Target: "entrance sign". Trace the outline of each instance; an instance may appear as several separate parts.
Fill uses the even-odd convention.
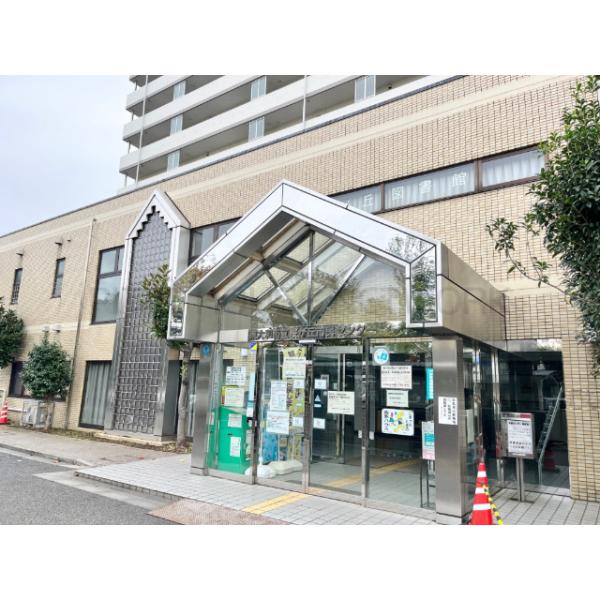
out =
[[[388,349],[384,347],[375,348],[373,354],[373,358],[374,362],[378,365],[385,365],[389,363],[390,358],[390,354]]]
[[[408,365],[396,365],[392,366],[388,365],[381,366],[381,387],[384,389],[399,389],[408,390],[412,389],[412,366]]]
[[[340,324],[308,326],[279,326],[267,328],[254,329],[250,329],[248,333],[248,339],[254,341],[290,341],[310,339],[313,340],[330,339],[358,338],[362,337],[365,330],[365,324],[361,323],[353,324]]]
[[[406,410],[390,409],[384,408],[381,412],[382,417],[381,426],[382,433],[400,435],[410,436],[414,435],[414,412],[411,410]]]
[[[335,391],[329,391],[327,397],[328,403],[327,412],[334,414],[354,415],[355,399],[355,392]]]
[[[226,371],[225,384],[228,385],[244,386],[246,382],[246,367],[227,366]]]
[[[439,396],[438,401],[438,420],[439,424],[448,425],[458,425],[458,401],[456,397]]]
[[[266,431],[270,433],[285,435],[289,434],[290,417],[288,411],[267,411],[266,427]]]
[[[422,441],[422,458],[426,460],[435,460],[435,444],[434,421],[421,421]]]
[[[306,372],[306,359],[303,357],[296,357],[284,356],[283,367],[283,377],[285,378],[304,379]]]
[[[501,412],[501,426],[504,450],[503,455],[509,457],[529,459],[535,458],[535,437],[533,413],[528,413]]]
[[[274,411],[285,411],[287,404],[287,382],[280,380],[271,380],[271,387],[269,408]]]
[[[409,404],[408,390],[397,390],[388,389],[386,392],[386,405],[389,407],[396,407],[407,408]]]
[[[237,387],[223,387],[223,405],[230,407],[240,407],[240,408],[244,406],[244,389]]]

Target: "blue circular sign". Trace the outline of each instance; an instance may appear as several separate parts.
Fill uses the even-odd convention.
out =
[[[384,365],[388,363],[390,358],[389,352],[387,348],[382,347],[374,349],[373,358],[375,363],[379,365]]]

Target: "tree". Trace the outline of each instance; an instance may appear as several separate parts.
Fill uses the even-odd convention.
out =
[[[176,438],[177,449],[185,446],[189,410],[188,409],[189,366],[193,349],[193,343],[167,340],[169,313],[170,291],[169,280],[169,266],[163,263],[155,272],[148,275],[141,284],[144,292],[143,302],[151,306],[152,314],[152,319],[150,327],[153,336],[165,342],[171,347],[180,351],[181,359],[180,378],[181,382],[178,401],[178,416]]]
[[[537,282],[538,286],[549,285],[564,294],[568,301],[580,310],[583,326],[579,340],[590,344],[595,360],[594,375],[598,374],[600,367],[600,278],[597,273],[600,262],[600,105],[598,94],[600,87],[600,76],[590,76],[583,82],[578,82],[572,93],[574,105],[563,112],[561,130],[553,133],[539,146],[546,160],[538,181],[531,186],[530,192],[535,198],[533,205],[521,220],[514,222],[504,218],[499,218],[487,225],[487,230],[494,240],[496,250],[504,255],[510,262],[509,272],[516,270],[524,276]],[[562,269],[562,286],[550,282],[549,272],[554,266],[531,253],[530,239],[540,236],[546,249]],[[527,256],[520,259],[514,244],[520,239],[524,242]]]
[[[50,342],[46,333],[41,343],[34,346],[30,352],[22,373],[23,384],[30,392],[33,398],[43,399],[47,402],[48,406],[44,431],[48,432],[51,426],[54,409],[54,402],[56,397],[64,397],[71,382],[71,361],[69,356],[58,342]]]
[[[2,298],[0,296],[0,369],[8,366],[18,355],[22,347],[24,336],[24,324],[23,320],[19,318],[15,311],[11,309],[5,309]]]

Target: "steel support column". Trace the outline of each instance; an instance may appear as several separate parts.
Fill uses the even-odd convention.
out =
[[[434,407],[436,474],[436,518],[439,523],[456,524],[463,522],[469,510],[467,495],[466,466],[466,430],[464,402],[463,347],[461,338],[433,338],[432,350],[434,374]],[[448,404],[456,403],[456,424],[440,424],[440,398],[445,398]]]

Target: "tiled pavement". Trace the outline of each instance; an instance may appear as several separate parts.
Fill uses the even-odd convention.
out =
[[[366,524],[407,525],[411,524],[430,525],[432,521],[421,517],[434,514],[430,511],[407,508],[407,514],[400,514],[369,508],[346,502],[257,485],[253,485],[207,476],[200,476],[190,473],[190,456],[178,455],[164,458],[78,470],[79,475],[136,490],[156,493],[172,499],[185,498],[247,512],[294,524]]]
[[[433,524],[434,512],[408,507],[400,514],[364,507],[347,502],[257,485],[251,485],[219,478],[191,474],[189,468],[190,455],[176,455],[165,458],[83,469],[77,472],[82,476],[133,489],[158,494],[174,500],[185,498],[266,517],[293,524]],[[573,500],[569,497],[530,492],[526,494],[527,502],[521,503],[513,499],[516,493],[515,489],[503,489],[494,493],[494,500],[506,525],[525,524],[600,524],[600,504]]]

